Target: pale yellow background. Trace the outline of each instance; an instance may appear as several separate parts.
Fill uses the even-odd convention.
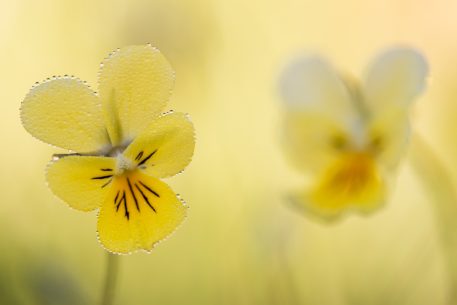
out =
[[[52,153],[61,151],[35,140],[22,128],[19,117],[20,103],[33,83],[54,75],[71,74],[86,80],[96,90],[99,63],[113,49],[126,45],[150,42],[162,51],[176,70],[176,87],[168,108],[190,113],[197,131],[197,145],[193,161],[184,173],[167,181],[190,205],[189,217],[174,235],[162,243],[149,255],[143,253],[122,257],[116,304],[144,305],[149,304],[278,304],[357,305],[382,304],[441,305],[448,291],[448,274],[436,230],[440,223],[434,216],[432,203],[425,195],[408,163],[402,164],[394,193],[385,208],[368,218],[352,215],[331,226],[307,218],[286,207],[283,199],[288,191],[302,185],[302,176],[285,162],[279,143],[281,106],[277,91],[277,80],[282,68],[295,56],[307,51],[323,53],[339,68],[358,75],[376,53],[391,45],[409,45],[420,49],[429,60],[432,71],[428,89],[414,107],[413,125],[431,144],[453,175],[457,174],[456,102],[457,98],[457,2],[449,0],[319,1],[174,0],[138,1],[130,0],[100,1],[0,0],[0,287],[0,304],[77,304],[82,299],[87,304],[95,304],[100,298],[104,268],[104,251],[96,241],[96,214],[73,211],[53,196],[46,186],[44,171]]]

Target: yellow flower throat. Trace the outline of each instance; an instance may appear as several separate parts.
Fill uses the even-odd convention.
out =
[[[131,160],[120,153],[117,157],[116,168],[100,168],[101,174],[91,178],[91,180],[99,180],[103,182],[99,187],[104,188],[112,184],[112,188],[114,191],[110,193],[114,197],[113,202],[117,212],[123,209],[126,220],[130,220],[132,208],[135,209],[139,214],[141,210],[140,203],[145,203],[154,213],[158,213],[152,202],[152,197],[160,198],[160,195],[149,185],[141,179],[141,175],[138,169],[144,168],[158,150],[156,149],[147,154],[143,151],[139,152],[134,160]],[[152,164],[147,165],[152,166]]]
[[[320,178],[312,194],[313,198],[322,205],[330,208],[332,207],[337,208],[343,205],[360,204],[367,203],[378,196],[383,188],[383,183],[372,155],[366,152],[348,152],[338,160],[328,167],[324,173]]]

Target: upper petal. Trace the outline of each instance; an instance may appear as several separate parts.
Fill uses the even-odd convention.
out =
[[[349,91],[345,83],[338,75],[330,64],[320,57],[313,56],[299,58],[291,63],[285,70],[280,80],[280,92],[285,103],[288,109],[294,111],[306,111],[321,112],[347,122],[354,118],[357,114]]]
[[[378,56],[368,68],[364,84],[364,95],[368,104],[374,110],[392,106],[403,107],[407,106],[424,90],[429,70],[428,65],[424,57],[417,50],[406,48],[395,48],[387,51]]]
[[[100,211],[97,226],[99,240],[108,251],[126,254],[138,250],[150,251],[156,243],[170,235],[185,218],[187,208],[172,190],[164,183],[156,178],[150,177],[138,171],[133,171],[125,175],[116,177],[110,193],[104,202]]]
[[[195,144],[194,128],[192,123],[186,114],[173,112],[164,115],[158,118],[139,136],[130,144],[124,152],[124,156],[137,163],[148,174],[155,177],[166,177],[175,175],[184,169],[189,163],[193,155]]]
[[[100,104],[97,96],[89,87],[79,80],[70,78],[56,78],[40,84],[32,88],[24,100],[21,107],[21,117],[24,128],[31,134],[37,138],[47,143],[67,149],[79,152],[91,152],[99,150],[110,143],[106,132]]]
[[[47,181],[49,186],[53,193],[75,209],[83,211],[89,211],[100,207],[104,201],[113,180],[116,162],[115,158],[104,157],[82,156],[65,156],[56,161],[52,161],[47,170]]]
[[[103,61],[99,77],[99,93],[102,101],[108,132],[114,146],[134,138],[156,118],[164,108],[169,98],[174,82],[174,71],[159,50],[149,45],[142,45],[138,46],[129,46],[116,51]]]

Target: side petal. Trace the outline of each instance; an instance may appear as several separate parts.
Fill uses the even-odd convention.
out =
[[[99,240],[106,249],[112,252],[126,254],[138,250],[150,251],[156,243],[170,235],[185,218],[187,208],[172,190],[166,184],[155,178],[146,175],[137,170],[124,176],[119,176],[114,180],[114,184],[100,211],[97,226]]]
[[[376,167],[374,161],[368,157],[354,154],[343,158],[332,164],[323,172],[310,189],[294,194],[291,199],[294,206],[307,212],[324,220],[333,220],[338,218],[348,211],[355,211],[365,213],[371,212],[378,208],[384,203],[386,194],[386,184],[385,180]]]
[[[281,77],[280,82],[280,92],[288,110],[295,111],[315,111],[331,114],[338,118],[349,119],[353,118],[356,114],[356,109],[347,86],[335,71],[332,66],[323,59],[317,56],[301,57],[294,61],[286,68]]]
[[[53,193],[72,207],[72,208],[83,211],[89,211],[100,207],[104,201],[112,182],[116,163],[115,158],[103,157],[81,156],[65,156],[56,161],[52,161],[47,170],[47,181],[49,186]]]
[[[161,178],[175,175],[184,169],[189,163],[193,155],[195,144],[194,127],[186,114],[182,113],[169,113],[160,117],[156,120],[139,136],[128,146],[124,153],[126,157],[133,161],[148,174],[152,176]]]
[[[147,127],[163,110],[169,98],[174,82],[174,71],[159,50],[149,45],[142,45],[138,46],[129,46],[118,50],[109,56],[102,64],[99,77],[99,93],[102,100],[108,132],[114,146],[127,141],[131,140]]]
[[[285,151],[291,164],[301,171],[314,173],[319,172],[324,168],[339,158],[344,151],[348,150],[351,146],[352,136],[345,126],[340,122],[320,113],[304,112],[290,112],[286,114],[283,124],[282,144]]]
[[[383,111],[379,111],[371,120],[367,129],[368,149],[374,154],[379,165],[384,167],[387,171],[394,171],[405,154],[408,146],[410,135],[410,127],[407,109],[395,107],[391,108],[387,108]]]
[[[42,83],[32,88],[24,100],[21,107],[21,117],[24,128],[31,134],[37,138],[47,143],[63,148],[79,152],[91,152],[99,150],[110,143],[105,128],[100,104],[97,96],[89,87],[79,80],[70,78],[57,78]]]
[[[387,51],[376,58],[367,71],[364,84],[364,94],[368,104],[375,110],[381,108],[389,107],[393,105],[403,107],[407,106],[425,89],[426,81],[429,72],[428,65],[424,57],[420,53],[415,50],[407,48],[400,48]]]

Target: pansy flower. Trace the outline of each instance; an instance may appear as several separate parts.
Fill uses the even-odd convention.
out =
[[[174,71],[160,51],[149,45],[125,47],[116,51],[103,61],[99,74],[99,90],[97,94],[83,82],[72,77],[55,77],[33,87],[22,103],[21,116],[23,125],[30,134],[47,143],[69,150],[74,153],[57,156],[50,164],[47,170],[47,181],[51,190],[71,207],[81,211],[99,210],[97,228],[99,240],[106,249],[115,253],[129,253],[136,250],[151,250],[156,243],[171,234],[186,216],[186,206],[162,179],[178,174],[189,164],[194,150],[194,128],[187,115],[175,112],[162,113],[171,93],[174,82]]]
[[[410,130],[409,126],[408,113],[412,103],[424,89],[428,70],[427,62],[417,51],[406,48],[397,48],[385,52],[375,59],[368,69],[363,79],[359,81],[337,73],[328,62],[317,56],[312,56],[301,58],[291,64],[285,71],[281,80],[281,91],[285,106],[285,115],[283,133],[283,143],[288,158],[295,167],[307,175],[309,184],[291,196],[293,204],[324,219],[334,219],[349,210],[369,212],[380,206],[385,202],[391,180],[407,147]]]

